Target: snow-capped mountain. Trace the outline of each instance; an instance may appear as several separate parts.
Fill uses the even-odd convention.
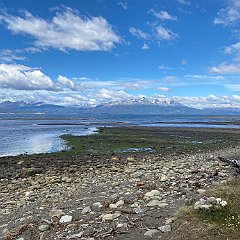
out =
[[[147,106],[151,105],[164,106],[182,106],[181,104],[172,100],[164,100],[156,98],[150,98],[143,97],[139,98],[132,98],[132,99],[121,100],[110,102],[102,105],[107,106],[120,106],[118,105],[125,106],[140,105]]]

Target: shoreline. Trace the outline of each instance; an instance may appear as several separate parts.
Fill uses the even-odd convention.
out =
[[[199,152],[175,152],[171,150],[165,153],[132,153],[116,155],[109,154],[101,155],[97,154],[89,155],[68,155],[46,154],[0,158],[1,171],[0,178],[0,197],[1,201],[0,230],[4,240],[10,240],[22,237],[26,240],[51,239],[113,239],[125,240],[147,239],[145,233],[162,226],[170,225],[172,230],[165,232],[158,231],[157,235],[151,238],[156,239],[160,236],[165,239],[170,239],[174,231],[175,213],[181,206],[192,203],[202,188],[206,190],[237,177],[236,171],[232,166],[220,161],[218,157],[239,158],[240,154],[240,144],[214,150],[209,149]],[[139,134],[156,132],[157,128],[141,127],[128,127],[126,131],[131,129]],[[222,134],[227,132],[236,134],[236,130],[220,130],[212,129],[210,132]],[[71,221],[66,223],[60,223],[61,215],[73,217]],[[206,131],[209,136],[209,129],[194,129],[196,135]],[[181,134],[193,131],[193,129],[181,129]],[[168,128],[160,128],[163,132],[170,129]],[[46,231],[38,230],[43,228],[45,224]],[[175,127],[170,130],[176,133]]]

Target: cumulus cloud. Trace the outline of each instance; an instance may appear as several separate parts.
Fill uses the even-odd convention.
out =
[[[158,12],[152,9],[149,11],[157,18],[162,21],[173,20],[171,21],[176,21],[177,19],[177,17],[170,14],[166,11],[160,11]]]
[[[104,100],[120,100],[125,99],[130,97],[131,96],[124,91],[123,90],[119,91],[115,91],[107,89],[100,89],[98,93],[97,92],[97,97]]]
[[[71,90],[75,91],[77,90],[77,86],[75,85],[73,81],[63,76],[59,75],[57,79],[58,82],[60,86],[65,87]]]
[[[238,64],[228,64],[224,63],[218,66],[211,67],[209,70],[210,73],[215,74],[240,74],[240,65]]]
[[[15,64],[0,64],[0,87],[2,88],[6,88],[22,90],[43,90],[56,91],[57,89],[52,80],[39,69],[31,68],[23,65]]]
[[[225,26],[234,24],[240,21],[240,0],[227,0],[227,6],[223,8],[220,9],[218,13],[216,18],[213,20],[214,24],[224,25]]]
[[[143,39],[146,40],[150,38],[150,35],[146,33],[139,29],[132,27],[128,29],[130,30],[129,31],[131,34],[139,39]]]
[[[28,35],[35,39],[34,45],[41,49],[52,48],[64,51],[70,50],[85,51],[108,51],[114,48],[116,43],[120,43],[121,39],[114,31],[111,25],[102,17],[88,17],[80,16],[77,12],[70,8],[66,8],[61,12],[57,12],[55,16],[50,20],[48,20],[33,16],[32,14],[26,11],[23,17],[5,14],[0,16],[0,21],[6,25],[9,30],[16,34],[23,34]]]

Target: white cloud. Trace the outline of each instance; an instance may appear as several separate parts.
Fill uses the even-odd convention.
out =
[[[2,60],[4,62],[12,62],[21,60],[25,60],[25,58],[26,57],[17,55],[17,52],[12,50],[6,49],[2,50],[0,52],[0,60]]]
[[[0,64],[0,87],[2,88],[6,88],[24,90],[43,90],[56,91],[57,89],[52,80],[40,70],[38,69],[28,67],[23,65],[13,64]]]
[[[190,5],[190,0],[178,0],[179,3],[186,5]]]
[[[147,50],[151,48],[150,47],[148,44],[144,44],[142,47],[143,50]]]
[[[146,40],[150,38],[150,35],[144,32],[139,29],[137,29],[133,27],[132,27],[128,29],[130,30],[129,31],[131,34],[139,39],[143,39]]]
[[[87,51],[108,51],[114,48],[116,43],[120,43],[121,39],[113,30],[112,26],[102,17],[85,17],[81,16],[75,11],[70,8],[66,8],[61,12],[57,12],[55,16],[50,20],[46,20],[38,17],[34,17],[31,13],[25,11],[25,16],[21,17],[9,15],[1,15],[0,20],[5,23],[9,30],[16,34],[25,34],[30,36],[35,39],[34,45],[41,49],[52,48],[64,51],[68,50]]]
[[[220,9],[218,13],[216,18],[213,20],[214,24],[225,25],[225,26],[234,24],[240,21],[240,0],[227,0],[227,6],[225,7]]]
[[[57,80],[60,85],[60,86],[65,87],[66,87],[71,90],[75,91],[77,90],[77,86],[75,85],[73,81],[63,76],[59,75],[57,79]]]
[[[130,95],[126,93],[127,92],[120,90],[122,91],[115,91],[107,89],[100,89],[98,93],[97,92],[97,97],[101,99],[99,100],[111,100],[115,101],[116,100],[120,100],[125,99],[130,97]]]
[[[169,81],[173,81],[177,79],[177,77],[175,76],[167,76],[163,78],[163,80],[171,82]]]
[[[240,74],[240,65],[238,64],[229,64],[229,65],[225,63],[222,64],[218,66],[211,67],[209,70],[210,73],[215,74]]]
[[[154,29],[157,39],[162,40],[174,40],[177,36],[178,35],[174,33],[169,29],[167,28],[162,25],[158,25],[154,27]]]
[[[175,16],[170,15],[167,11],[162,11],[156,12],[155,10],[151,9],[150,11],[154,16],[162,21],[173,20],[171,21],[176,21],[177,19],[177,17]]]
[[[125,10],[129,9],[128,8],[127,2],[125,2],[121,1],[123,2],[118,2],[119,7],[120,6]]]
[[[159,87],[158,90],[165,92],[170,92],[172,90],[170,88],[166,87]]]

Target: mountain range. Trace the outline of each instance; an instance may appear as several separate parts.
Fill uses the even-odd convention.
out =
[[[96,115],[109,114],[134,114],[139,115],[143,114],[164,115],[240,115],[240,108],[210,108],[198,109],[186,106],[174,101],[162,101],[158,99],[138,98],[140,99],[131,99],[111,102],[95,106],[80,107],[78,106],[62,106],[51,104],[46,104],[42,102],[34,103],[27,103],[23,101],[17,102],[12,102],[8,101],[0,103],[0,113],[34,113],[38,112],[43,113],[76,113]]]

